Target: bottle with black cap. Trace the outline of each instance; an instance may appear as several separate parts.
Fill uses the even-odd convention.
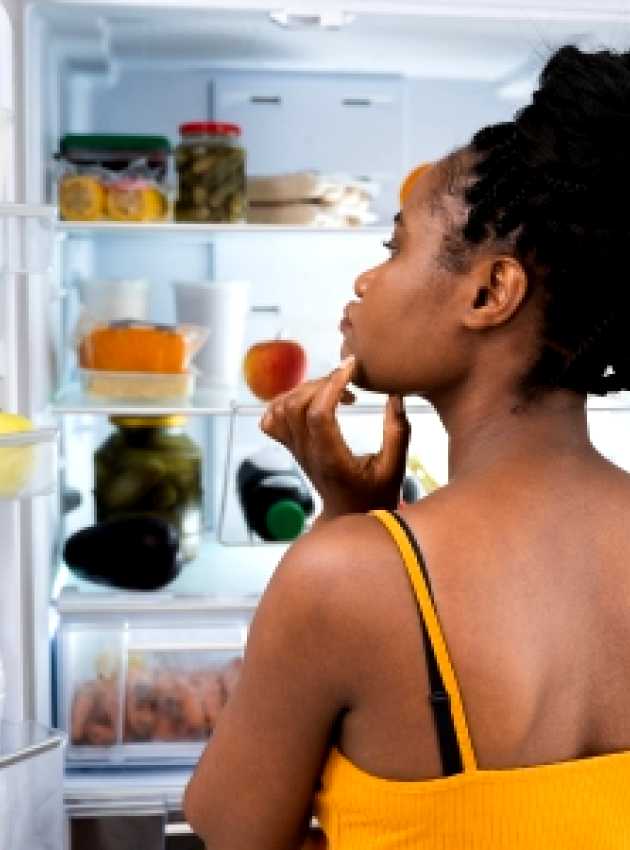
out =
[[[244,459],[237,470],[237,491],[248,529],[263,540],[273,542],[289,541],[298,537],[304,529],[307,519],[314,513],[314,502],[308,485],[298,466],[291,460],[289,455],[279,451],[267,449]]]

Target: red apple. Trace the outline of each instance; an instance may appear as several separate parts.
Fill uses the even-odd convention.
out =
[[[303,380],[306,369],[307,359],[305,350],[297,341],[277,339],[257,343],[251,346],[245,356],[243,369],[246,382],[253,394],[263,401],[268,401],[283,392],[290,390]]]

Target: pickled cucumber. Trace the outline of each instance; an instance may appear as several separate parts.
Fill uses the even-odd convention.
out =
[[[177,221],[200,222],[229,222],[243,220],[245,213],[245,156],[243,148],[214,143],[210,141],[187,145],[181,145],[177,152],[176,159],[178,174],[178,195],[175,207],[175,217]]]

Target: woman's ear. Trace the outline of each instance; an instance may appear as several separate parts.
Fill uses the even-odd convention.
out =
[[[473,285],[468,307],[463,318],[464,326],[472,330],[479,330],[496,326],[506,323],[516,314],[527,293],[528,284],[526,272],[518,260],[510,256],[481,262],[476,273],[471,275]]]

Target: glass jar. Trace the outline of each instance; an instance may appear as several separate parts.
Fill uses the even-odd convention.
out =
[[[198,553],[202,524],[202,457],[200,448],[183,430],[185,417],[180,416],[127,417],[110,419],[117,428],[95,453],[95,495],[96,517],[98,522],[116,517],[144,514],[161,518],[177,529],[180,540],[180,558],[185,561],[193,559]]]
[[[133,222],[163,220],[168,214],[168,202],[166,182],[168,162],[171,150],[169,140],[161,136],[106,134],[66,134],[60,141],[60,151],[55,156],[59,163],[58,171],[59,175],[58,194],[60,218],[73,221],[88,221],[104,219]]]
[[[241,132],[240,126],[234,124],[213,122],[191,122],[180,126],[181,141],[176,150],[175,157],[178,176],[178,189],[175,207],[175,220],[181,222],[241,222],[245,220],[246,204],[245,150],[238,142]]]

